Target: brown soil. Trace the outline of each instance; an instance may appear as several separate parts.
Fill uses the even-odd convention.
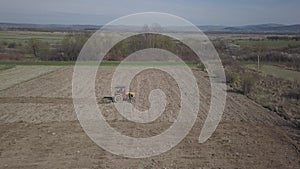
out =
[[[175,147],[169,151],[158,156],[142,159],[131,159],[111,154],[99,147],[85,134],[76,117],[72,103],[72,66],[57,71],[19,84],[0,92],[0,168],[125,168],[300,168],[299,151],[300,131],[292,128],[290,123],[273,112],[266,109],[243,96],[235,93],[228,93],[225,111],[221,122],[213,136],[203,144],[198,144],[198,138],[209,107],[210,99],[210,85],[206,74],[197,70],[193,71],[197,78],[201,99],[201,103],[197,121],[187,137]],[[143,73],[150,76],[152,80],[148,81],[144,76],[138,77],[132,82],[132,88],[138,93],[136,106],[142,110],[148,108],[147,98],[150,90],[159,86],[166,93],[168,102],[166,113],[150,124],[136,124],[125,119],[115,111],[113,104],[98,104],[110,125],[125,134],[136,137],[142,137],[156,135],[168,128],[176,118],[179,98],[177,86],[173,84],[174,80],[167,75],[155,70],[150,70]],[[104,67],[99,71],[96,89],[98,99],[109,94],[110,81],[114,67]]]

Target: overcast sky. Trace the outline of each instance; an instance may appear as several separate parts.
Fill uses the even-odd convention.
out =
[[[300,0],[105,0],[107,1],[99,0],[0,0],[0,22],[51,24],[94,24],[101,25],[122,16],[139,12],[161,12],[170,13],[184,18],[197,25],[244,25],[268,23],[293,24],[300,24]]]

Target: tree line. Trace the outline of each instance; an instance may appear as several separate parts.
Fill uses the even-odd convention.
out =
[[[167,36],[156,34],[149,33],[145,34],[141,34],[134,36],[128,38],[118,43],[108,52],[104,58],[104,60],[113,61],[121,61],[129,55],[135,52],[143,49],[152,48],[157,48],[164,49],[173,53],[179,56],[182,60],[187,61],[199,61],[197,55],[188,47],[181,42],[175,39],[171,38]],[[35,39],[30,39],[27,43],[26,50],[35,57],[41,60],[62,61],[76,61],[77,58],[83,46],[89,38],[90,34],[77,33],[75,34],[70,34],[64,37],[60,44],[51,45],[47,42],[41,40]]]
[[[79,53],[83,46],[86,42],[89,37],[89,35],[87,34],[81,33],[78,33],[74,34],[70,34],[64,37],[61,42],[60,44],[56,44],[52,45],[48,42],[37,39],[29,39],[27,43],[26,48],[27,52],[31,54],[35,57],[41,60],[62,61],[74,61],[76,60]]]

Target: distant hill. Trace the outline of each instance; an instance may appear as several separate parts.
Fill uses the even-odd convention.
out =
[[[261,24],[259,25],[255,25],[237,26],[227,27],[229,26],[208,25],[198,26],[199,29],[205,32],[214,32],[247,33],[282,33],[299,34],[300,32],[300,24],[294,25],[272,24]],[[48,30],[97,30],[101,28],[103,26],[99,25],[70,25],[48,24],[33,24],[11,23],[0,23],[0,29],[2,30],[21,29],[32,29],[41,30],[39,29]],[[126,26],[111,26],[110,29],[112,29],[133,30],[131,29],[138,30],[142,28]],[[180,31],[188,30],[188,28],[184,27],[178,27],[177,31],[178,30],[182,30]]]
[[[203,31],[213,31],[211,32],[216,31],[225,31],[223,30],[227,27],[226,26],[222,26],[210,25],[201,25],[203,26],[198,26],[199,29]]]
[[[11,29],[37,29],[54,30],[97,30],[101,28],[101,26],[97,25],[69,25],[51,24],[32,24],[14,23],[0,23],[0,29],[4,30]]]
[[[300,24],[295,25],[291,25],[273,24],[263,24],[259,25],[252,25],[233,27],[228,27],[224,28],[225,31],[236,32],[241,32],[258,33],[300,33]]]

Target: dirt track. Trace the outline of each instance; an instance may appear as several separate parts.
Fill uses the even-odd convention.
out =
[[[143,159],[130,159],[117,156],[105,151],[92,142],[82,129],[76,117],[72,103],[71,94],[72,66],[57,70],[58,71],[19,84],[0,92],[0,168],[125,168],[259,168],[300,168],[300,162],[298,144],[300,132],[290,127],[290,123],[241,95],[233,93],[228,93],[226,107],[222,120],[213,136],[205,144],[198,144],[198,137],[209,107],[210,97],[210,85],[205,73],[194,70],[194,74],[197,78],[201,99],[200,110],[197,121],[189,134],[179,145],[167,152],[155,157]],[[140,109],[146,109],[149,105],[147,99],[149,91],[159,85],[166,94],[168,102],[166,112],[154,122],[150,124],[138,125],[126,120],[116,112],[112,104],[99,105],[110,125],[125,134],[136,137],[142,137],[155,135],[167,129],[176,118],[179,100],[178,91],[171,77],[158,71],[153,70],[143,73],[147,76],[136,77],[136,81],[133,81],[132,86],[138,92],[136,106]],[[99,98],[110,93],[108,88],[114,67],[104,67],[98,75],[96,91]],[[151,80],[147,79],[151,75]]]

